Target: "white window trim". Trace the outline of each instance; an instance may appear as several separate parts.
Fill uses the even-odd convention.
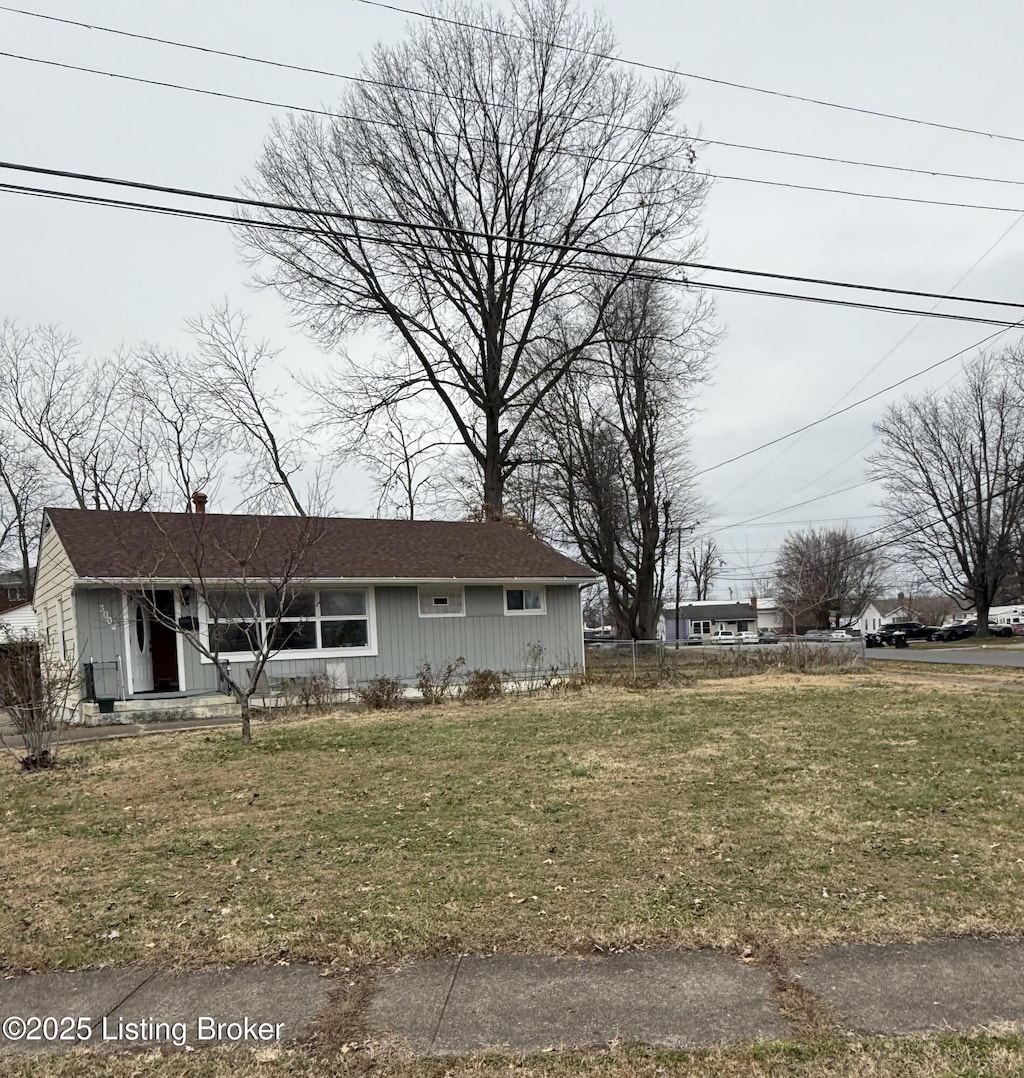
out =
[[[423,619],[450,618],[466,617],[466,590],[464,585],[427,585],[417,586],[417,608],[419,617]],[[425,613],[422,608],[421,596],[443,591],[451,593],[457,590],[461,593],[461,611],[455,611],[444,609],[432,610]]]
[[[503,611],[505,616],[531,616],[546,615],[546,589],[544,585],[530,584],[505,584],[503,588]],[[507,595],[510,590],[533,591],[539,591],[541,599],[541,605],[540,609],[509,610],[508,606]]]
[[[347,587],[340,585],[324,585],[310,584],[303,587],[315,590],[365,590],[367,597],[367,629],[368,643],[365,647],[351,648],[279,649],[268,654],[268,662],[280,659],[337,658],[369,656],[378,656],[375,592],[374,585],[361,585],[357,587]],[[200,635],[208,647],[210,618],[205,596],[198,599]],[[255,660],[256,654],[250,651],[218,653],[219,658],[229,661],[245,662]],[[200,662],[205,665],[212,665],[214,660],[200,652]],[[345,619],[333,619],[329,614],[325,619],[321,614],[320,621]],[[255,581],[250,587],[259,587]]]

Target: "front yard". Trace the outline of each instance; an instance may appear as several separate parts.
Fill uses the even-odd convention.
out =
[[[1024,750],[1020,737],[1020,696],[997,685],[873,670],[836,676],[769,675],[646,692],[604,688],[569,697],[328,716],[263,725],[247,749],[231,730],[98,743],[63,750],[64,768],[49,774],[23,775],[6,762],[0,925],[5,967],[14,970],[134,963],[198,967],[246,961],[351,959],[464,952],[553,952],[616,948],[769,945],[789,952],[828,941],[885,940],[962,933],[1017,932],[1024,871]]]

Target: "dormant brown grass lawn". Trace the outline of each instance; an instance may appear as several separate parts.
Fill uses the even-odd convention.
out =
[[[1018,932],[1024,867],[1024,741],[1021,737],[1021,696],[994,685],[874,670],[833,677],[774,675],[643,692],[605,688],[570,697],[411,709],[385,714],[348,712],[257,727],[255,745],[243,747],[232,729],[67,747],[59,771],[29,776],[4,763],[4,841],[0,846],[0,945],[7,970],[70,968],[132,962],[188,967],[283,959],[320,961],[463,952],[555,952],[600,948],[770,945],[790,952],[829,941],[910,939],[944,934]]]
[[[1023,695],[1012,671],[963,678],[949,668],[907,669],[901,665],[833,676],[764,675],[715,681],[705,669],[683,688],[646,691],[599,687],[577,696],[270,721],[257,727],[255,746],[242,747],[234,730],[98,743],[65,749],[59,771],[23,776],[10,760],[3,765],[4,842],[0,846],[0,945],[6,972],[128,963],[195,968],[237,962],[309,959],[355,969],[381,958],[467,951],[545,951],[621,947],[761,946],[784,956],[829,941],[908,939],[952,933],[1017,933],[1024,857],[1024,751],[1020,732]],[[810,1031],[802,1042],[673,1054],[623,1046],[599,1053],[418,1061],[373,1044],[179,1054],[86,1052],[2,1059],[2,1072],[20,1078],[312,1077],[375,1074],[425,1078],[519,1075],[711,1078],[1016,1075],[1024,1068],[1024,1041],[1013,1030],[976,1037],[843,1040]]]

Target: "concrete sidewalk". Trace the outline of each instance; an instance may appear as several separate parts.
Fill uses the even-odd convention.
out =
[[[829,947],[789,969],[710,951],[619,954],[584,958],[527,956],[457,957],[405,962],[365,986],[368,1001],[358,1021],[358,1038],[400,1044],[421,1055],[464,1055],[492,1048],[527,1054],[553,1048],[589,1048],[620,1040],[672,1049],[814,1036],[901,1035],[1024,1027],[1024,941],[959,939],[881,946]],[[217,973],[172,974],[149,970],[105,970],[20,976],[0,981],[1,1053],[103,1044],[122,1048],[160,1045],[191,1049],[223,1042],[255,1047],[303,1038],[317,1025],[356,1032],[351,1013],[332,1015],[339,1005],[329,992],[334,980],[310,965],[235,968]],[[57,1020],[35,1027],[32,1018]]]

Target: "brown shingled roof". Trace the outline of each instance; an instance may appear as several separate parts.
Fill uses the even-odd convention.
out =
[[[55,529],[79,578],[268,578],[414,580],[447,579],[471,580],[594,579],[591,571],[519,529],[505,523],[418,521],[376,519],[275,517],[242,515],[130,512],[72,509],[47,509],[46,514]]]

